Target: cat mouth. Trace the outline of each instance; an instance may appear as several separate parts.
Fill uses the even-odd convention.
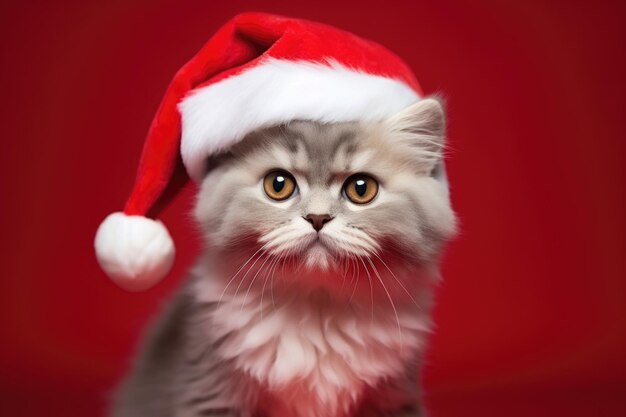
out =
[[[306,258],[306,264],[311,267],[321,267],[325,270],[330,265],[332,258],[331,251],[327,244],[322,241],[318,235],[306,248],[303,252]]]
[[[330,248],[322,240],[318,234],[306,248],[306,252],[322,250],[326,252],[330,252]]]

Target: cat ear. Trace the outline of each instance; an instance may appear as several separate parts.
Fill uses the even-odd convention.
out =
[[[401,146],[405,146],[420,168],[430,175],[441,160],[445,143],[445,111],[442,103],[439,99],[431,98],[425,98],[411,105],[387,120],[389,132],[392,140]]]

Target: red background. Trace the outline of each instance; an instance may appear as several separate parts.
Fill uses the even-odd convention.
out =
[[[1,66],[0,240],[0,414],[4,416],[102,416],[108,394],[123,372],[143,325],[178,283],[197,252],[198,239],[187,214],[193,190],[188,190],[163,215],[177,242],[179,254],[173,275],[157,288],[141,295],[119,291],[98,269],[91,249],[95,228],[107,213],[121,208],[130,189],[145,132],[170,77],[220,25],[239,11],[258,10],[304,17],[336,25],[386,45],[410,62],[427,93],[439,92],[448,97],[452,154],[449,163],[454,205],[461,218],[462,232],[447,253],[436,315],[437,329],[428,354],[425,381],[432,417],[601,416],[626,415],[626,271],[625,176],[626,127],[624,122],[626,10],[618,1],[579,3],[454,1],[314,2],[257,2],[123,1],[42,4],[30,1],[0,4]]]

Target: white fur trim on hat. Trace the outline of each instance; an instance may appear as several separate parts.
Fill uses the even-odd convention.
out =
[[[298,119],[326,122],[343,122],[363,120],[378,120],[391,116],[419,99],[417,93],[404,82],[388,77],[373,75],[346,67],[336,62],[326,64],[303,61],[268,59],[261,64],[242,73],[193,91],[179,104],[182,122],[181,154],[189,176],[197,181],[203,176],[205,157],[225,150],[242,139],[247,133],[262,127]]]
[[[169,272],[174,260],[175,251],[172,239],[164,225],[159,221],[140,216],[130,216],[120,212],[116,212],[108,216],[99,227],[95,239],[95,248],[98,262],[107,275],[122,288],[132,291],[140,291],[150,288],[158,282]]]

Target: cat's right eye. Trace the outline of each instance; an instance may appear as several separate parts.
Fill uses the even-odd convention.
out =
[[[291,174],[282,170],[277,170],[271,172],[264,177],[263,184],[264,190],[267,196],[274,200],[279,201],[285,200],[291,196],[296,191],[296,184],[295,180]]]

